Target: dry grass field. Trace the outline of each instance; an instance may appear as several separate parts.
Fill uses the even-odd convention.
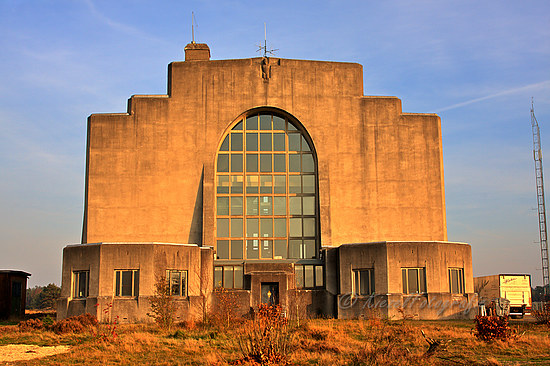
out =
[[[550,326],[520,321],[512,326],[512,335],[509,340],[486,342],[477,339],[473,334],[474,321],[385,321],[379,318],[362,320],[312,319],[298,323],[270,324],[260,330],[273,344],[265,346],[285,353],[281,359],[265,357],[263,364],[316,365],[550,365]],[[90,326],[81,331],[58,334],[51,330],[20,330],[17,325],[0,325],[0,364],[21,365],[156,365],[256,365],[261,364],[243,354],[243,349],[247,349],[254,340],[254,330],[257,324],[249,320],[233,321],[229,327],[212,324],[207,325],[188,323],[175,325],[169,330],[163,330],[154,324],[119,325],[114,330],[106,325]],[[11,361],[2,356],[5,346],[14,344],[49,346],[70,346],[64,353],[29,360]],[[429,338],[443,345],[428,353],[429,345],[422,332]]]

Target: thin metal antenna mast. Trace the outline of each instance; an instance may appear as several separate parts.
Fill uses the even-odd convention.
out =
[[[263,51],[263,55],[264,59],[268,54],[273,55],[276,53],[274,52],[279,50],[277,49],[273,49],[269,50],[267,47],[267,31],[266,24],[264,21],[264,46],[258,45],[258,49],[257,52],[262,51]]]
[[[532,99],[531,114],[531,121],[533,136],[533,150],[535,165],[538,208],[538,216],[542,263],[542,269],[544,293],[549,294],[549,271],[548,252],[546,216],[544,190],[543,173],[542,152],[540,138],[540,131],[538,123],[534,113],[534,104]]]

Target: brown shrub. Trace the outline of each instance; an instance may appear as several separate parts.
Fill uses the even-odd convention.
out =
[[[18,325],[19,331],[24,332],[43,329],[44,327],[43,322],[39,319],[30,319],[25,321],[21,321]]]
[[[541,309],[539,310],[532,310],[531,314],[537,319],[537,323],[541,324],[545,324],[549,326],[550,328],[550,302],[546,302],[548,303],[543,304]]]
[[[512,333],[508,321],[508,317],[490,316],[482,316],[478,315],[475,319],[475,330],[474,334],[477,338],[486,342],[490,342],[494,340],[506,340],[510,338]]]
[[[96,317],[88,313],[86,313],[78,316],[70,317],[54,323],[52,329],[56,334],[75,333],[80,333],[89,328],[94,327],[98,325],[98,321]]]

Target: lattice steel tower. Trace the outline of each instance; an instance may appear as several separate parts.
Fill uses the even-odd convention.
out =
[[[537,192],[539,228],[542,263],[542,267],[543,283],[545,294],[548,294],[549,278],[549,272],[548,251],[546,217],[545,202],[544,189],[543,172],[542,153],[540,139],[540,132],[538,123],[534,113],[533,101],[532,100],[531,113],[531,120],[533,136],[533,149],[535,165],[536,183]]]

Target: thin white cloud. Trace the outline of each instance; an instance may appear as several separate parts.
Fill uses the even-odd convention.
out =
[[[550,80],[548,80],[541,82],[527,85],[522,87],[509,89],[482,97],[473,99],[463,102],[455,104],[445,107],[437,109],[433,112],[439,113],[440,112],[458,108],[490,99],[492,99],[503,96],[508,95],[529,91],[550,87]]]
[[[138,37],[146,39],[155,42],[162,42],[166,43],[166,41],[162,39],[155,37],[143,32],[136,28],[116,21],[104,15],[98,11],[95,5],[92,0],[84,0],[91,12],[95,17],[107,25],[115,30],[122,32],[129,35]]]

